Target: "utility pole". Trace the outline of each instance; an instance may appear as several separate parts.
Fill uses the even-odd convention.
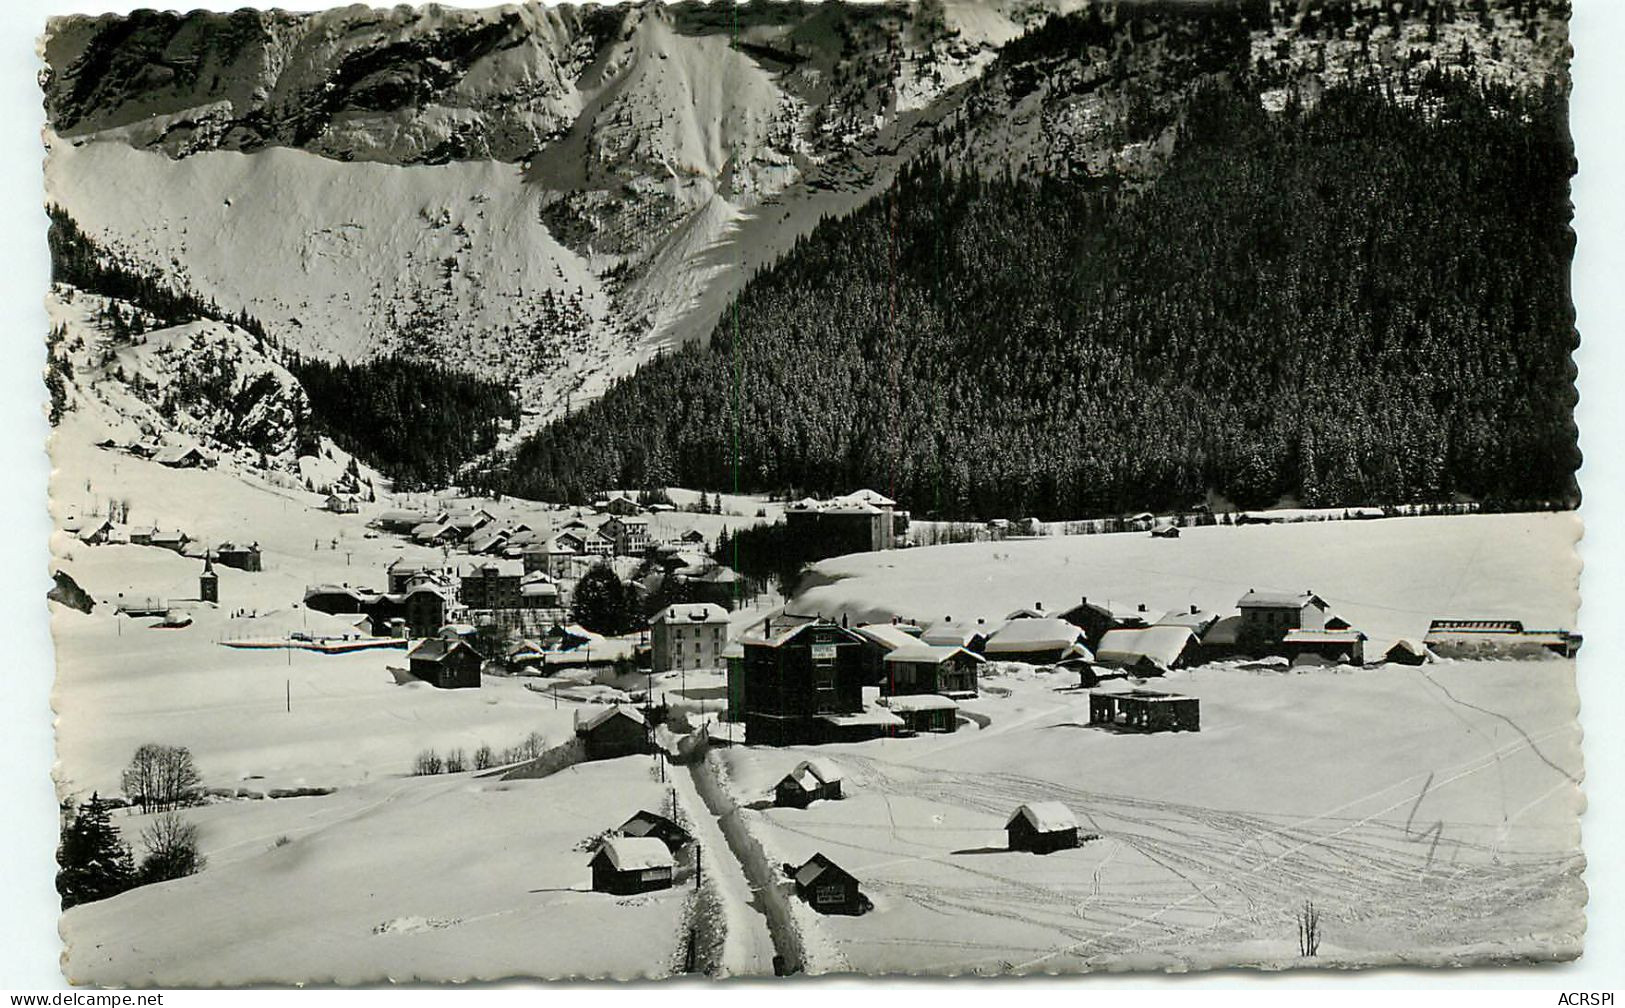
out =
[[[291,678],[285,681],[285,702],[286,712],[291,714]],[[291,650],[290,652],[290,665],[291,663]]]

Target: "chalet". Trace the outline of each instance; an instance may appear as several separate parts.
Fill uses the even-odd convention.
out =
[[[1200,731],[1199,702],[1197,698],[1165,692],[1136,689],[1121,693],[1098,691],[1090,693],[1090,724],[1107,726],[1123,730],[1150,732],[1163,731]]]
[[[389,564],[386,570],[389,592],[396,593],[406,592],[418,579],[441,579],[446,577],[446,570],[438,564],[422,561],[410,561],[404,558],[397,558]]]
[[[721,564],[709,563],[697,572],[687,568],[674,574],[680,584],[686,586],[692,599],[697,602],[708,602],[730,611],[738,603],[743,581],[738,573],[731,568]]]
[[[1199,635],[1202,660],[1209,661],[1244,656],[1241,641],[1242,615],[1234,614],[1215,620],[1208,629]]]
[[[587,760],[600,760],[653,752],[648,723],[641,712],[634,707],[623,705],[612,705],[593,712],[579,707],[575,713],[575,734],[582,740]]]
[[[863,639],[848,629],[820,618],[781,615],[767,619],[759,630],[742,636],[745,720],[751,744],[793,745],[838,739],[858,739],[878,736],[877,723],[896,719],[865,718],[862,695],[863,673]]]
[[[897,647],[884,656],[882,662],[884,675],[880,681],[881,693],[895,696],[919,694],[940,694],[956,697],[974,697],[978,690],[978,671],[986,659],[962,647],[926,644],[922,641],[911,641]],[[889,704],[891,710],[901,710],[896,704]]]
[[[820,913],[856,915],[863,913],[873,905],[861,892],[858,880],[821,853],[816,853],[805,863],[791,872],[797,894]]]
[[[545,572],[537,571],[525,575],[521,580],[520,589],[520,607],[526,609],[552,609],[561,607],[561,593],[558,584]]]
[[[652,671],[657,673],[678,670],[713,669],[722,667],[721,653],[728,639],[730,624],[728,612],[719,605],[707,603],[672,604],[658,611],[650,620]]]
[[[306,588],[303,604],[310,610],[328,614],[363,614],[369,611],[378,594],[367,589],[341,585],[324,584]]]
[[[801,762],[775,786],[775,805],[781,807],[805,808],[814,800],[839,800],[842,796],[842,778],[839,769],[829,760],[818,758]]]
[[[1403,638],[1395,641],[1383,654],[1381,661],[1390,664],[1398,664],[1415,666],[1423,664],[1428,661],[1430,656],[1426,647],[1412,640]]]
[[[1038,665],[1054,664],[1068,658],[1089,656],[1083,629],[1058,618],[1047,617],[1010,620],[988,637],[981,653],[989,660],[1016,662]]]
[[[989,636],[990,630],[983,619],[969,620],[957,620],[946,616],[942,621],[927,627],[919,636],[920,641],[929,645],[959,647],[980,654],[984,649]]]
[[[503,657],[504,663],[511,674],[525,675],[530,674],[540,674],[539,670],[545,664],[546,652],[538,642],[530,640],[520,640],[509,647]]]
[[[1292,629],[1286,632],[1281,641],[1282,654],[1296,663],[1301,656],[1311,655],[1329,662],[1346,665],[1364,665],[1364,648],[1367,637],[1363,632],[1351,629],[1331,630]]]
[[[594,504],[596,508],[602,512],[618,517],[626,517],[639,516],[646,513],[648,509],[633,498],[625,495],[616,495]]]
[[[691,528],[684,532],[679,536],[677,541],[681,544],[703,549],[707,541],[705,535],[697,529]]]
[[[619,827],[617,831],[620,835],[628,837],[651,837],[662,842],[673,854],[693,841],[692,836],[675,822],[663,816],[644,810],[640,810]]]
[[[95,517],[85,518],[69,517],[62,522],[62,531],[88,544],[98,544],[104,542],[113,528],[113,523],[107,518]]]
[[[1017,609],[1006,615],[1005,621],[1030,618],[1046,618],[1054,614],[1046,612],[1042,602],[1036,602],[1033,607],[1025,607]]]
[[[954,698],[934,693],[923,693],[911,695],[896,695],[882,698],[880,702],[902,719],[907,730],[912,732],[951,733],[957,729],[959,705]]]
[[[1576,654],[1583,640],[1582,635],[1566,630],[1527,630],[1520,620],[1438,619],[1432,621],[1423,642],[1426,648],[1443,658],[1510,657],[1533,656],[1549,653],[1570,659]]]
[[[178,530],[172,531],[162,531],[154,530],[148,541],[148,545],[171,550],[178,553],[183,552],[186,546],[191,540],[184,532]]]
[[[1060,614],[1060,618],[1084,630],[1086,644],[1091,648],[1096,648],[1104,634],[1113,629],[1145,627],[1149,625],[1149,616],[1144,605],[1137,607],[1105,601],[1092,601],[1085,595],[1078,605]]]
[[[1040,801],[1025,804],[1019,807],[1006,823],[1007,845],[1010,850],[1046,854],[1059,850],[1074,848],[1079,845],[1079,833],[1077,821],[1071,810],[1058,801]]]
[[[461,569],[459,579],[462,604],[474,610],[513,610],[521,608],[521,583],[524,576],[522,561],[498,560],[477,561]]]
[[[428,516],[421,511],[401,509],[384,510],[372,520],[371,524],[383,531],[399,533],[409,533],[429,520]]]
[[[501,530],[492,530],[487,528],[479,530],[470,536],[464,543],[464,550],[471,555],[487,555],[501,552],[507,544],[508,534]]]
[[[1200,662],[1200,645],[1197,637],[1189,627],[1159,625],[1140,629],[1117,629],[1105,633],[1095,654],[1095,665],[1142,675],[1159,675]]]
[[[1154,538],[1171,539],[1176,539],[1180,537],[1180,528],[1171,522],[1164,520],[1154,525],[1150,530],[1150,536]]]
[[[159,534],[159,530],[154,526],[134,526],[128,530],[128,542],[133,545],[152,545],[153,537]]]
[[[260,572],[262,568],[262,554],[257,542],[246,546],[226,542],[220,544],[214,551],[215,558],[221,565],[249,572]]]
[[[440,521],[427,521],[413,528],[410,534],[412,539],[419,544],[426,545],[446,544],[456,541],[456,531]]]
[[[1199,639],[1219,621],[1219,615],[1214,612],[1202,609],[1195,605],[1190,605],[1188,609],[1172,610],[1158,618],[1153,625],[1160,626],[1171,626],[1187,628]]]
[[[465,640],[441,637],[430,637],[425,639],[407,655],[412,676],[442,689],[463,688],[478,688],[480,684],[480,669],[484,658]]]
[[[881,683],[885,676],[884,657],[901,646],[920,643],[919,635],[921,630],[918,626],[893,621],[888,623],[877,623],[860,625],[851,629],[863,640],[864,668],[865,682],[869,684]]]
[[[1287,631],[1297,629],[1324,629],[1327,603],[1311,591],[1296,594],[1250,590],[1236,602],[1242,619],[1237,638],[1242,647],[1274,654]]]
[[[152,456],[153,460],[164,466],[172,468],[200,468],[206,466],[209,460],[197,447],[171,447],[159,450]]]
[[[671,851],[658,839],[651,837],[610,837],[602,843],[590,861],[593,891],[628,895],[669,888],[673,885],[674,863]]]
[[[576,624],[566,625],[554,622],[540,637],[539,641],[545,650],[556,653],[572,652],[589,646],[596,641],[602,641],[602,637]]]
[[[345,514],[358,513],[362,502],[359,494],[334,492],[328,494],[324,502],[324,509],[332,513]]]
[[[617,553],[623,555],[633,555],[642,552],[650,543],[650,532],[648,519],[637,516],[623,516],[615,515],[599,527],[599,533],[613,541]]]

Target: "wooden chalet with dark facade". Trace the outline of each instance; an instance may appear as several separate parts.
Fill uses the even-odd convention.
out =
[[[815,800],[839,800],[842,796],[842,777],[839,770],[830,761],[823,759],[812,759],[800,763],[775,786],[774,799],[777,807],[805,808]]]
[[[433,637],[423,641],[408,654],[411,675],[441,689],[462,688],[478,688],[480,684],[480,670],[484,657],[464,640]]]
[[[794,745],[851,738],[874,737],[879,731],[867,731],[863,715],[863,639],[850,630],[820,618],[779,616],[768,619],[758,631],[741,637],[743,656],[740,669],[744,679],[741,695],[748,742],[753,744]]]
[[[858,880],[821,853],[815,853],[808,861],[790,871],[798,895],[819,913],[853,915],[862,914],[872,907],[872,903],[862,894]]]
[[[624,705],[614,705],[590,712],[584,709],[576,710],[575,732],[582,742],[587,760],[600,760],[653,752],[648,723],[638,709]]]
[[[882,659],[881,693],[887,695],[937,694],[969,698],[978,694],[978,669],[985,664],[985,659],[962,647],[933,645],[913,641],[896,647]]]

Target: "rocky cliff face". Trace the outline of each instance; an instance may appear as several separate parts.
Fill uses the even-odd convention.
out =
[[[1172,147],[1185,97],[1205,81],[1247,78],[1276,106],[1312,100],[1324,81],[1367,74],[1404,95],[1406,77],[1436,65],[1523,87],[1562,72],[1567,51],[1562,0],[1356,1],[1333,8],[1291,2],[1086,4],[1081,0],[939,0],[907,6],[785,3],[503,7],[486,10],[344,8],[308,15],[255,11],[57,19],[44,46],[52,194],[98,239],[232,309],[249,309],[285,345],[343,357],[406,351],[512,381],[532,419],[558,414],[666,345],[708,335],[732,293],[826,215],[845,212],[878,193],[909,158],[929,153],[980,169],[1149,180]]]

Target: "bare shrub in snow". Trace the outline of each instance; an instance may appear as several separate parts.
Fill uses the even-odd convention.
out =
[[[432,749],[421,750],[414,761],[413,775],[435,775],[443,772],[444,763],[437,751]]]
[[[1311,900],[1306,900],[1297,915],[1300,954],[1305,957],[1313,957],[1317,955],[1320,942],[1320,913]]]

